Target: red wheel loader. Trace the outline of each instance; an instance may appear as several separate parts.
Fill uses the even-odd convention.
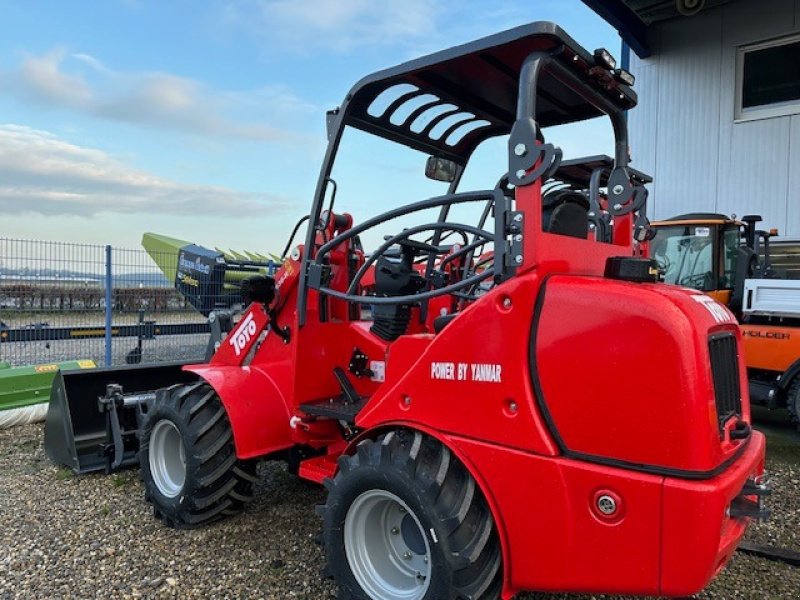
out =
[[[101,401],[107,412],[137,410],[138,454],[147,495],[157,517],[173,527],[194,527],[240,510],[251,497],[256,459],[284,459],[300,477],[326,485],[328,499],[319,509],[328,564],[344,598],[435,600],[512,598],[521,589],[684,596],[702,589],[726,564],[751,519],[765,517],[764,437],[752,429],[739,331],[731,312],[701,293],[659,283],[653,261],[636,255],[637,241],[648,236],[643,182],[629,167],[625,112],[637,104],[631,75],[617,68],[607,51],[587,52],[554,23],[533,23],[364,77],[328,117],[328,145],[310,212],[307,234],[272,278],[250,278],[243,290],[252,303],[208,364],[187,366],[182,373],[193,380],[132,397],[116,386]],[[429,155],[426,174],[450,185],[446,194],[393,208],[359,223],[326,198],[341,139],[356,129]],[[542,128],[603,116],[614,125],[615,157],[595,178],[608,191],[603,198],[564,186],[542,188],[559,175],[562,152],[542,135]],[[462,191],[458,185],[477,145],[496,136],[507,136],[507,167],[480,191]],[[397,228],[368,255],[361,240],[391,227]],[[116,431],[109,452],[119,452],[128,431]],[[377,188],[370,203],[380,210],[382,193]],[[471,223],[452,215],[475,214]]]

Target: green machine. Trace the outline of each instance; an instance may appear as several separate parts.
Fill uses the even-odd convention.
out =
[[[63,362],[20,367],[11,367],[8,362],[0,362],[0,429],[7,428],[15,425],[43,420],[47,409],[54,377],[59,370],[72,371],[96,368],[92,360],[73,360]]]
[[[275,257],[249,252],[243,254],[230,251],[226,252],[219,249],[209,249],[184,240],[153,233],[144,233],[142,241],[142,245],[169,282],[181,293],[197,311],[207,317],[214,309],[229,308],[242,302],[240,288],[241,281],[253,275],[260,274],[272,275],[277,265]]]

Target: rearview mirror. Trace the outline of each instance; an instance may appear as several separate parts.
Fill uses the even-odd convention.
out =
[[[425,176],[430,179],[438,181],[451,182],[455,181],[457,170],[457,164],[453,161],[433,156],[427,158],[425,172]]]

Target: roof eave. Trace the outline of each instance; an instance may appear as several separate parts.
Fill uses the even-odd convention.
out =
[[[635,53],[641,58],[647,58],[653,55],[648,43],[647,25],[621,0],[583,0],[581,1],[617,30],[622,38]]]

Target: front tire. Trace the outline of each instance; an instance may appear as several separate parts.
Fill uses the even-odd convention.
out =
[[[499,598],[502,586],[501,551],[491,512],[477,485],[465,467],[439,442],[418,432],[400,430],[381,435],[375,440],[361,441],[355,455],[340,457],[340,468],[335,478],[327,482],[329,493],[326,504],[320,507],[324,522],[323,534],[329,570],[339,584],[340,598],[351,600],[490,600]]]
[[[231,426],[224,408],[215,391],[205,381],[161,390],[154,404],[145,415],[140,434],[139,460],[146,500],[152,503],[154,516],[170,527],[183,528],[194,528],[241,511],[253,497],[253,485],[256,480],[254,463],[237,460]]]

